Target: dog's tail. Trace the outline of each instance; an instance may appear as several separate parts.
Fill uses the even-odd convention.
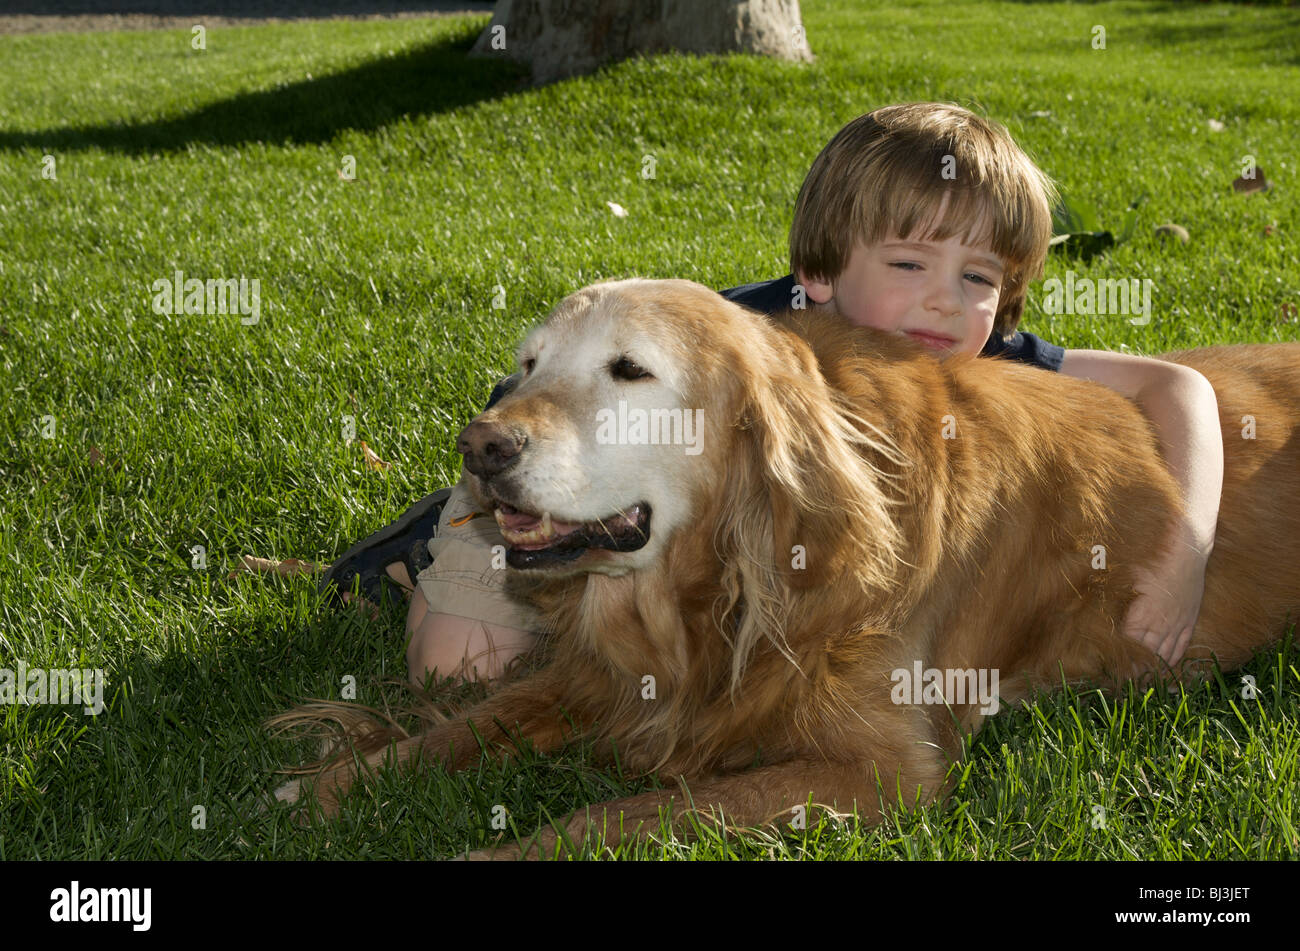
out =
[[[383,680],[379,686],[393,688],[400,698],[395,704],[388,701],[393,691],[383,690],[383,709],[353,702],[310,699],[285,712],[270,717],[262,724],[272,735],[316,741],[315,759],[300,766],[282,768],[279,772],[291,775],[316,774],[350,762],[355,755],[365,756],[386,748],[392,742],[425,732],[434,726],[445,723],[481,702],[489,691],[526,677],[549,660],[549,638],[543,638],[539,644],[523,656],[513,659],[497,679],[490,681],[459,681],[449,678],[419,686],[397,679]]]
[[[274,735],[287,735],[296,739],[309,739],[317,742],[317,759],[297,767],[287,767],[280,771],[290,774],[316,773],[334,766],[355,753],[364,755],[384,749],[391,741],[408,738],[412,734],[388,711],[355,703],[311,699],[287,711],[270,717],[264,723],[264,727]]]

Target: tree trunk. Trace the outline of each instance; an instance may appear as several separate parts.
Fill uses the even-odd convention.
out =
[[[592,71],[600,65],[636,54],[673,50],[691,53],[752,53],[805,63],[813,59],[801,22],[798,0],[498,0],[491,22],[474,45],[471,55],[504,56],[529,64],[536,84]]]

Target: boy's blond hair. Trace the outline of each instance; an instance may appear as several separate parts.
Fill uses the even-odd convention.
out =
[[[931,231],[919,237],[941,241],[960,234],[966,243],[987,245],[1006,265],[994,327],[1004,338],[1014,332],[1022,316],[1029,281],[1041,275],[1052,232],[1051,207],[1057,196],[1052,182],[1016,144],[1004,127],[951,103],[911,103],[877,109],[850,122],[835,135],[814,160],[797,199],[790,235],[791,270],[824,281],[834,281],[843,271],[856,242],[872,244],[898,236],[905,240],[922,227]],[[985,233],[972,235],[970,231],[981,218],[987,223]],[[946,196],[949,203],[940,222],[937,215]]]

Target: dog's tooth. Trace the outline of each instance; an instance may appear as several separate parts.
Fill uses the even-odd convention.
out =
[[[551,514],[547,511],[543,515],[540,527],[540,533],[543,538],[549,538],[553,533]]]

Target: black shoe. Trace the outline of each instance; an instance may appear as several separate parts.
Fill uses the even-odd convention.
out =
[[[399,561],[405,566],[413,585],[418,573],[432,562],[426,543],[435,535],[441,512],[452,490],[445,488],[426,496],[415,503],[396,520],[353,545],[332,563],[320,582],[318,590],[340,602],[343,591],[358,594],[375,605],[381,604],[386,592],[396,595],[405,590],[387,574],[386,567]]]

